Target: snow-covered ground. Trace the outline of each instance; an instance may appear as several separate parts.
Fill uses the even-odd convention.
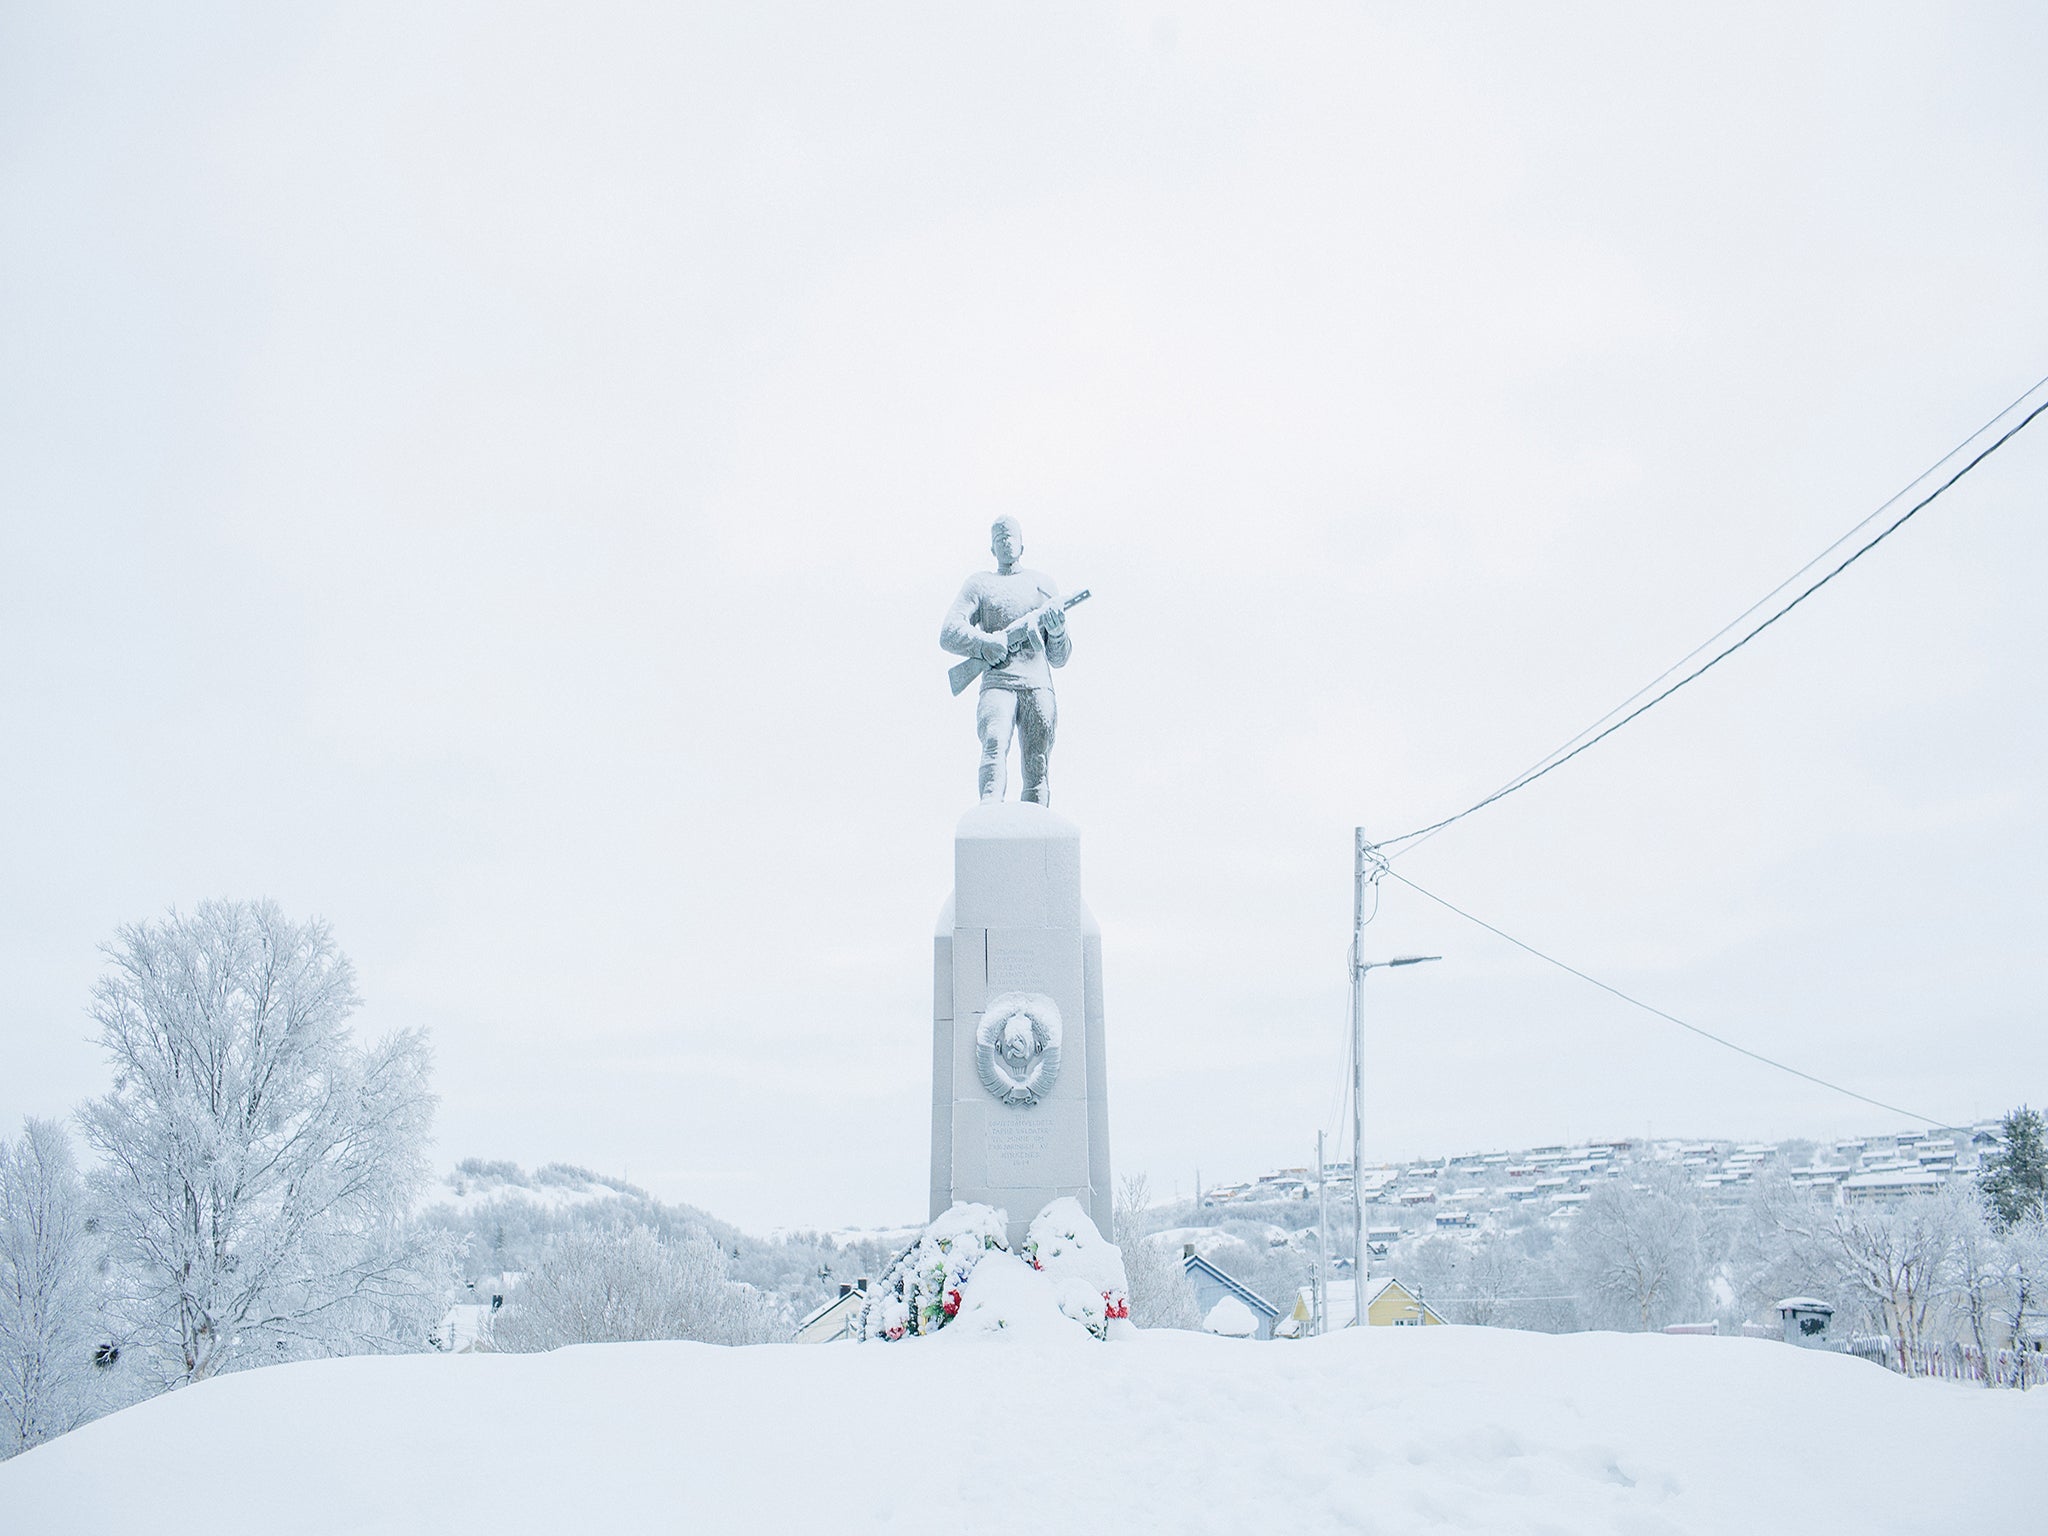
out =
[[[2048,1396],[1906,1380],[1863,1362],[1758,1340],[1599,1334],[1558,1336],[1447,1327],[1352,1333],[1287,1345],[1158,1332],[1125,1341],[938,1337],[901,1344],[719,1348],[687,1344],[596,1345],[537,1356],[365,1357],[283,1366],[230,1376],[145,1403],[0,1465],[0,1529],[25,1536],[236,1536],[236,1532],[538,1536],[585,1529],[935,1533],[1326,1532],[1655,1533],[1883,1533],[2038,1529],[2037,1469],[2048,1452]]]

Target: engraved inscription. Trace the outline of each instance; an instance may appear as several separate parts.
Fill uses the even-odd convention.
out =
[[[1078,981],[1081,965],[1080,934],[1075,930],[1042,930],[994,929],[987,932],[986,975],[990,992],[1031,991],[1060,994],[1074,981]]]
[[[1028,1184],[1042,1177],[1051,1157],[1055,1131],[1049,1122],[1019,1114],[998,1116],[988,1127],[987,1140],[988,1164],[990,1183],[1000,1185]]]
[[[988,960],[988,980],[991,991],[1021,990],[1033,985],[1044,968],[1044,958],[1031,948],[1011,945],[991,945]]]

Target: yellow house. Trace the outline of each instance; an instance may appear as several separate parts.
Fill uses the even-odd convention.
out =
[[[1389,1278],[1370,1282],[1367,1300],[1367,1322],[1373,1326],[1443,1325],[1447,1320],[1396,1280]],[[1302,1288],[1291,1311],[1273,1330],[1276,1338],[1306,1337],[1312,1329],[1313,1301],[1311,1290]],[[1349,1326],[1351,1317],[1351,1287],[1341,1284],[1331,1288],[1327,1304],[1331,1313],[1326,1324],[1333,1330]]]
[[[1373,1326],[1443,1325],[1446,1321],[1426,1303],[1412,1293],[1397,1280],[1390,1277],[1372,1284],[1367,1295],[1367,1322]]]

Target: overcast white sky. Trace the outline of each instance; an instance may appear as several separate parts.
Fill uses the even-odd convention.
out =
[[[439,1153],[588,1163],[756,1227],[919,1217],[928,1139],[930,935],[973,780],[971,702],[947,697],[937,620],[1002,512],[1023,518],[1029,562],[1092,591],[1062,683],[1054,803],[1083,827],[1085,890],[1104,927],[1114,1159],[1164,1192],[1309,1158],[1341,1075],[1352,825],[1385,837],[1475,799],[1675,660],[2048,370],[2048,13],[2037,6],[510,6],[0,7],[0,1124],[65,1111],[105,1085],[84,1007],[114,926],[213,895],[264,895],[329,920],[362,974],[365,1031],[424,1025],[438,1048]],[[1505,929],[1699,1023],[1931,1116],[1976,1117],[2048,1098],[2043,996],[2045,421],[1756,646],[1546,782],[1431,841],[1400,867]],[[1772,1136],[1899,1128],[1894,1121],[1661,1026],[1390,886],[1368,950],[1441,952],[1443,964],[1370,978],[1369,1153],[1406,1155],[1640,1132]]]

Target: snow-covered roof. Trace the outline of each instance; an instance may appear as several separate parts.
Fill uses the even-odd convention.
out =
[[[1248,1305],[1268,1317],[1279,1317],[1280,1309],[1227,1273],[1196,1253],[1184,1256],[1184,1269],[1192,1273],[1198,1268],[1221,1284]]]
[[[1775,1303],[1775,1309],[1780,1311],[1797,1310],[1816,1310],[1830,1312],[1834,1310],[1831,1304],[1813,1297],[1795,1296],[1782,1299]]]
[[[864,1303],[866,1299],[866,1292],[859,1290],[853,1290],[830,1298],[813,1309],[799,1321],[796,1332],[801,1333],[837,1310]]]

